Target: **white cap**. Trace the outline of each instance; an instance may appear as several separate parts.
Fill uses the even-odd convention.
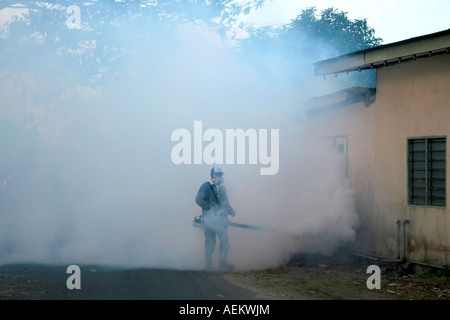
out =
[[[214,166],[211,170],[211,175],[220,176],[224,175],[224,173],[221,168]]]

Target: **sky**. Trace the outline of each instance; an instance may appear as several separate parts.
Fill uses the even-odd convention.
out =
[[[324,9],[332,7],[347,13],[348,18],[352,20],[359,19],[366,19],[369,27],[374,28],[376,37],[381,38],[383,44],[386,44],[448,29],[450,28],[450,1],[446,0],[417,1],[401,0],[396,1],[386,0],[371,1],[347,0],[334,1],[332,0],[321,0],[317,1],[313,0],[270,0],[260,9],[253,12],[247,16],[242,17],[242,21],[258,25],[279,25],[288,23],[293,19],[304,9],[311,7],[316,7],[318,12]]]

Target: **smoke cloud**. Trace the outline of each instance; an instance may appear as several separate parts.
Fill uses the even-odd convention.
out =
[[[209,179],[210,164],[175,165],[171,159],[171,152],[176,143],[170,140],[172,132],[181,127],[193,132],[194,121],[202,121],[204,129],[215,128],[225,133],[226,129],[279,129],[279,171],[275,176],[260,175],[260,164],[221,164],[231,203],[237,214],[233,221],[274,228],[276,233],[229,228],[231,247],[229,261],[239,269],[256,269],[279,266],[293,253],[315,252],[332,253],[339,245],[353,241],[358,223],[354,202],[354,193],[343,169],[341,155],[332,150],[310,142],[298,104],[311,95],[312,62],[318,57],[292,55],[274,50],[246,59],[216,33],[191,22],[149,35],[146,39],[130,39],[115,35],[116,42],[126,51],[110,73],[101,73],[88,84],[83,73],[87,67],[71,56],[61,58],[62,63],[55,66],[49,49],[37,46],[34,57],[14,57],[24,62],[3,68],[0,77],[2,99],[0,103],[0,264],[27,262],[53,264],[101,264],[128,267],[152,267],[182,269],[203,269],[203,232],[190,224],[201,211],[194,201],[199,186]],[[97,50],[103,50],[100,39],[96,39]]]

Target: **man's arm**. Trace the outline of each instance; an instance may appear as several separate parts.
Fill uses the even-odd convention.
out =
[[[209,210],[211,209],[211,205],[208,201],[204,200],[207,198],[207,191],[209,194],[209,182],[207,182],[203,184],[199,189],[196,196],[195,201],[203,210]]]

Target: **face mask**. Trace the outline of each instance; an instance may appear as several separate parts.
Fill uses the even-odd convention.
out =
[[[224,180],[223,177],[221,177],[213,176],[211,180],[213,184],[218,185],[222,184]]]

